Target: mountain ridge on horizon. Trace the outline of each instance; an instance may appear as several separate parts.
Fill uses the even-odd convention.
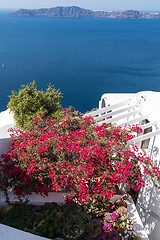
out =
[[[108,18],[127,19],[155,19],[160,18],[160,14],[159,13],[143,12],[136,10],[117,11],[113,11],[93,10],[86,9],[76,6],[70,6],[68,7],[58,6],[56,7],[50,8],[30,9],[20,9],[17,11],[13,13],[9,14],[9,16],[13,16],[22,17],[22,16],[29,17],[68,17],[79,18],[84,17],[89,18]]]

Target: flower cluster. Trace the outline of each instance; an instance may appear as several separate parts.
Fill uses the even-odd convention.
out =
[[[139,190],[144,184],[140,166],[144,167],[146,173],[153,177],[159,173],[159,169],[152,169],[152,164],[151,160],[138,153],[138,149],[136,147],[132,149],[128,146],[127,142],[134,137],[131,132],[136,130],[140,131],[137,125],[130,129],[130,131],[124,128],[104,124],[99,127],[95,124],[92,117],[85,117],[77,114],[69,109],[65,113],[61,122],[51,119],[47,120],[42,116],[36,118],[33,125],[28,129],[24,130],[14,129],[12,135],[13,145],[10,152],[4,155],[0,165],[2,171],[0,188],[4,190],[10,188],[19,196],[34,192],[47,195],[49,191],[66,191],[70,193],[69,199],[75,198],[81,203],[96,199],[96,196],[100,196],[104,201],[114,195],[121,183],[129,184],[132,189]]]
[[[108,219],[104,218],[104,223],[103,230],[104,234],[102,235],[102,239],[113,240],[134,239],[135,236],[134,231],[135,229],[133,225],[136,223],[132,220],[132,219],[128,217],[128,213],[122,215],[116,212],[114,212],[110,215],[112,216]]]

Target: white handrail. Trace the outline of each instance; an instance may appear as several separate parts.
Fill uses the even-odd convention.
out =
[[[129,104],[129,103],[131,99],[127,99],[129,100],[121,102],[117,104],[116,104],[103,108],[99,109],[95,111],[90,112],[85,114],[84,117],[87,116],[92,116],[92,117],[97,115],[105,113],[109,111],[125,105]]]
[[[117,125],[117,126],[121,126],[122,127],[130,125],[138,122],[144,120],[148,118],[149,114],[145,115],[142,116],[129,121],[127,121],[123,123]]]
[[[141,112],[141,108],[140,110],[136,110],[136,111],[125,114],[114,118],[111,118],[107,120],[99,122],[99,125],[102,125],[103,123],[107,123],[107,124],[115,122],[119,120],[127,117],[127,118],[131,116],[133,116],[137,114],[140,114]]]
[[[116,111],[110,112],[100,116],[96,117],[93,118],[97,121],[98,121],[105,118],[111,117],[115,115],[129,110],[134,109],[135,105],[134,105],[124,108],[121,109]]]
[[[133,144],[146,140],[151,138],[152,137],[156,136],[160,134],[160,129],[156,130],[152,132],[148,133],[145,134],[132,139],[129,141],[128,142],[129,146],[131,144]]]
[[[154,121],[156,122],[150,122],[146,124],[140,125],[140,126],[142,129],[143,130],[156,125],[159,121]]]

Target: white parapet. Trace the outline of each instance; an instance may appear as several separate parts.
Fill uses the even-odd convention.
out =
[[[13,114],[9,113],[9,110],[7,110],[0,113],[0,158],[1,160],[1,155],[4,154],[9,151],[12,144],[10,137],[9,129],[14,127],[15,126],[15,122],[13,116]]]
[[[0,139],[3,138],[9,138],[10,136],[10,132],[9,134],[8,129],[13,127],[15,126],[15,122],[13,116],[13,114],[9,112],[9,109],[0,113]]]
[[[99,102],[99,110],[105,108],[110,107],[110,111],[113,111],[114,113],[114,106],[118,105],[117,106],[117,108],[118,110],[124,108],[124,107],[134,105],[141,108],[141,115],[148,114],[149,114],[149,118],[148,116],[150,122],[158,120],[160,120],[160,116],[159,105],[158,105],[160,101],[160,92],[144,91],[136,93],[131,94],[129,93],[117,93],[107,94],[103,94],[100,101]],[[121,106],[121,103],[123,103],[123,102],[127,102],[124,106],[124,104]],[[130,111],[131,110],[127,111],[130,112]],[[121,114],[117,115],[118,116]],[[112,107],[113,105],[113,109]]]
[[[0,225],[0,240],[50,240],[47,238],[41,237],[36,235],[25,232],[8,226],[1,224]]]

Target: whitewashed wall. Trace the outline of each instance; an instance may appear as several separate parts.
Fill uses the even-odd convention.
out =
[[[39,194],[33,193],[27,196],[26,197],[24,200],[29,200],[29,201],[31,204],[44,205],[45,202],[55,202],[60,204],[64,204],[65,202],[66,197],[68,194],[69,193],[61,192],[51,192],[47,195],[49,196],[42,196]],[[0,191],[0,208],[1,208],[6,205],[7,205],[6,200],[6,198],[3,191]],[[11,203],[15,203],[13,202],[18,201],[17,197],[12,193],[14,192],[8,192],[9,199]]]
[[[154,186],[151,180],[146,177],[145,178],[146,187],[142,188],[139,194],[137,204],[136,206],[144,226],[147,233],[150,239],[151,240],[159,240],[160,238],[160,190],[154,187]],[[150,139],[148,156],[153,160],[155,166],[160,167],[160,136],[157,136]],[[160,184],[157,180],[157,183],[160,187]]]
[[[12,143],[10,139],[10,133],[7,131],[11,128],[15,126],[14,117],[13,119],[13,114],[9,113],[9,110],[7,110],[0,113],[0,158],[1,160],[1,155],[4,154],[9,151],[12,144]]]

